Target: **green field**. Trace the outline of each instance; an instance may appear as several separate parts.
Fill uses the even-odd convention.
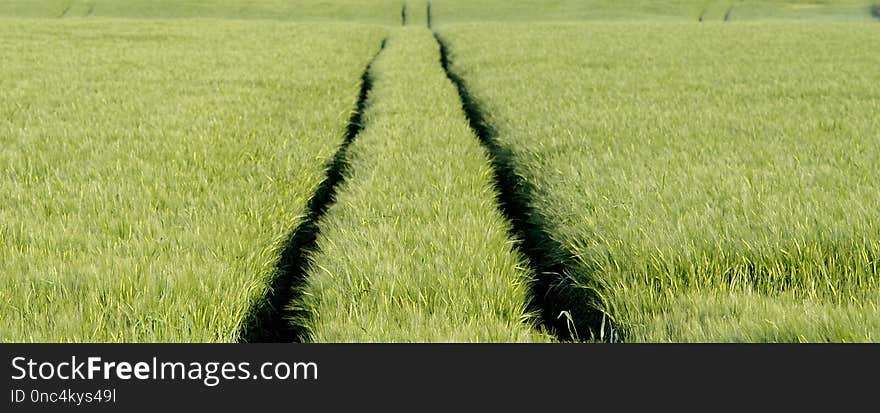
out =
[[[432,0],[432,8],[436,25],[463,23],[518,22],[524,23],[545,22],[578,22],[617,21],[640,22],[695,22],[755,20],[798,20],[815,22],[830,21],[870,21],[872,17],[870,12],[871,2],[863,0],[628,0],[521,0],[513,1],[491,0]]]
[[[284,0],[2,0],[0,4],[0,16],[73,19],[80,18],[174,19],[232,19],[335,22],[342,21],[378,24],[395,24],[400,22],[400,0],[298,0],[294,1]]]
[[[357,97],[359,77],[384,35],[382,28],[288,24],[138,22],[90,21],[11,21],[3,26],[0,74],[0,244],[0,336],[6,340],[53,341],[231,341],[253,300],[264,293],[281,240],[302,215],[307,200],[323,177],[323,165],[334,153]]]
[[[225,342],[250,341],[389,342],[537,342],[560,341],[713,342],[880,342],[880,126],[879,17],[869,1],[537,0],[332,1],[226,0],[0,0],[0,233],[0,342]]]
[[[438,64],[439,50],[430,32],[422,26],[395,30],[373,68],[375,82],[366,114],[367,127],[350,149],[351,173],[324,222],[309,286],[304,293],[311,320],[303,320],[317,341],[477,341],[530,341],[538,338],[524,321],[529,273],[507,238],[508,225],[492,202],[491,170],[478,142],[464,120],[457,94]]]
[[[615,24],[530,26],[528,33],[513,25],[453,28],[447,31],[457,66],[477,97],[482,97],[502,140],[513,149],[519,173],[535,185],[536,205],[557,238],[579,261],[572,275],[582,285],[600,290],[602,308],[633,341],[879,340],[880,326],[880,209],[880,186],[874,178],[880,171],[880,117],[880,76],[870,68],[880,65],[869,40],[880,34],[879,26],[776,24],[645,26],[636,31]],[[556,48],[540,48],[540,43],[555,43]]]

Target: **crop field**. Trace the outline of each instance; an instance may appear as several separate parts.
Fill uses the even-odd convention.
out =
[[[359,75],[379,46],[384,31],[377,28],[320,25],[156,23],[16,21],[3,25],[0,74],[0,229],[0,336],[7,340],[48,341],[208,341],[233,339],[251,302],[265,290],[280,241],[302,215],[308,198],[322,179],[324,162],[333,155],[357,98]]]
[[[433,0],[431,5],[434,25],[462,23],[518,22],[522,23],[567,21],[572,22],[620,21],[637,22],[700,22],[754,20],[797,20],[817,22],[830,21],[869,22],[872,18],[870,2],[862,0],[644,0],[522,0],[512,1],[490,0]]]
[[[448,30],[458,69],[469,81],[473,94],[482,98],[501,139],[512,148],[519,172],[534,185],[536,208],[548,222],[554,235],[578,260],[572,276],[582,285],[599,291],[602,310],[637,341],[728,340],[876,340],[880,321],[880,224],[880,186],[875,178],[879,172],[880,74],[870,68],[880,66],[880,56],[871,52],[870,39],[880,34],[880,28],[773,24],[703,27],[642,26],[639,30],[624,30],[613,24],[585,26],[532,26],[527,34],[514,26],[470,27]],[[553,43],[557,48],[539,48],[538,43]],[[475,40],[491,38],[490,48]]]
[[[0,16],[73,19],[80,18],[99,18],[103,17],[141,19],[232,19],[298,21],[349,22],[383,24],[400,23],[400,2],[396,0],[298,0],[294,1],[284,0],[3,0],[0,4]]]
[[[501,0],[296,0],[0,0],[0,342],[545,342],[568,341],[687,342],[880,342],[880,70],[880,12],[870,1]]]
[[[304,291],[306,312],[315,316],[302,324],[320,341],[531,341],[538,338],[524,321],[528,273],[507,237],[508,225],[494,205],[490,166],[475,136],[468,128],[454,86],[447,81],[439,62],[439,49],[430,32],[422,27],[409,27],[392,32],[386,47],[372,68],[375,78],[366,118],[367,127],[350,148],[351,175],[340,189],[337,202],[324,221],[308,289]]]

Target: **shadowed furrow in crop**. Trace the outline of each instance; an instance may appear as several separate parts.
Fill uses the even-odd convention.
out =
[[[333,202],[339,183],[343,181],[348,166],[347,155],[348,148],[363,128],[363,116],[372,85],[370,70],[373,64],[371,60],[363,73],[358,101],[349,121],[343,142],[327,167],[326,177],[321,183],[307,204],[307,216],[289,237],[282,251],[276,267],[276,274],[264,299],[257,303],[240,335],[242,342],[286,342],[301,341],[302,333],[295,323],[289,323],[288,318],[308,316],[307,314],[288,314],[284,310],[289,303],[295,300],[305,279],[309,264],[309,255],[315,251],[317,237],[320,231],[319,222]],[[376,56],[386,47],[384,39]]]
[[[732,13],[735,6],[736,5],[731,5],[724,14],[723,21],[728,22],[731,18]]]
[[[337,194],[337,201],[322,221],[318,246],[303,294],[291,303],[292,310],[304,316],[293,319],[315,342],[516,342],[545,341],[551,338],[536,330],[526,308],[530,276],[508,236],[509,226],[495,205],[490,168],[483,149],[469,130],[455,89],[438,64],[439,50],[430,32],[413,19],[410,26],[394,30],[387,47],[373,67],[374,85],[367,114],[368,125],[349,149],[350,172]]]
[[[544,325],[555,333],[560,340],[611,339],[611,326],[594,305],[597,299],[592,290],[574,286],[569,279],[574,263],[569,252],[550,235],[545,225],[543,216],[533,208],[534,187],[517,173],[512,152],[499,141],[496,129],[487,121],[482,108],[468,90],[464,80],[450,69],[449,49],[440,36],[433,33],[441,51],[441,64],[449,80],[456,86],[469,124],[490,156],[500,209],[512,225],[512,235],[516,240],[519,249],[528,259],[536,280],[532,285],[531,309],[540,313]]]
[[[759,24],[728,25],[721,31],[694,24],[668,25],[532,25],[528,31],[516,24],[450,26],[441,32],[455,52],[454,70],[464,75],[511,154],[517,170],[534,188],[530,195],[548,233],[574,256],[573,281],[599,296],[597,302],[627,341],[875,341],[880,333],[878,260],[880,256],[877,175],[878,84],[876,80],[877,54],[868,51],[878,28],[875,24],[832,25],[789,23]]]
[[[326,175],[325,164],[337,150],[359,92],[361,76],[386,31],[381,27],[236,21],[141,22],[104,19],[59,21],[3,19],[0,47],[0,237],[0,341],[145,342],[238,342],[243,324],[270,285],[284,238],[306,213],[310,197]]]

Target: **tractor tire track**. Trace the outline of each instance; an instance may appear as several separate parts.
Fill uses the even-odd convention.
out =
[[[728,22],[730,20],[732,12],[735,6],[736,5],[731,5],[727,10],[724,15],[723,20],[724,22]]]
[[[57,17],[58,18],[64,18],[70,11],[74,3],[74,0],[72,0],[68,2],[66,6],[62,11]]]
[[[535,277],[532,287],[532,296],[527,310],[539,313],[542,325],[561,341],[577,341],[587,339],[607,340],[613,336],[613,327],[600,310],[593,304],[599,301],[594,291],[578,287],[571,281],[569,274],[574,274],[576,266],[572,254],[551,236],[542,216],[534,207],[534,187],[516,172],[513,150],[499,143],[496,129],[488,122],[480,105],[469,91],[463,79],[450,69],[449,48],[437,32],[432,32],[440,48],[441,64],[447,77],[456,87],[469,125],[489,155],[496,191],[496,199],[499,208],[511,225],[511,235],[518,249],[528,260],[531,272]]]
[[[426,12],[427,28],[432,30],[433,26],[432,25],[432,5],[430,0],[427,3],[426,8]]]
[[[371,71],[373,64],[385,48],[387,38],[381,42],[379,50],[366,67],[361,77],[361,85],[355,110],[350,117],[342,143],[326,168],[326,176],[307,203],[307,216],[289,236],[285,243],[276,266],[275,274],[263,299],[254,304],[239,333],[239,342],[301,342],[307,333],[289,320],[310,316],[304,312],[299,310],[287,310],[286,307],[297,299],[305,282],[310,264],[310,257],[317,248],[316,242],[320,231],[319,222],[334,202],[338,186],[344,181],[348,167],[347,150],[363,129],[363,116],[367,106],[367,101],[373,82]]]

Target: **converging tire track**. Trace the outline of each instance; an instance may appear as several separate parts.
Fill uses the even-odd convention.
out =
[[[427,2],[426,9],[426,13],[427,25],[428,29],[432,29],[432,5],[430,0]]]
[[[597,300],[594,292],[575,286],[567,275],[573,273],[574,262],[571,254],[551,236],[543,222],[543,218],[533,207],[533,186],[517,173],[513,152],[498,142],[497,130],[486,120],[483,109],[469,91],[463,79],[450,69],[449,48],[437,32],[432,32],[441,50],[441,64],[448,78],[455,86],[458,91],[463,108],[470,126],[489,155],[497,191],[497,200],[499,208],[512,226],[512,235],[520,252],[527,257],[535,281],[532,285],[532,300],[529,304],[529,309],[540,313],[543,325],[555,334],[560,341],[568,341],[611,337],[612,326],[599,310],[592,306]]]
[[[552,338],[535,329],[535,317],[526,313],[531,276],[522,257],[511,244],[508,224],[496,204],[491,169],[483,149],[467,124],[456,90],[439,65],[440,49],[422,20],[410,13],[410,26],[392,30],[386,48],[374,65],[375,82],[366,116],[369,124],[349,150],[350,171],[339,190],[337,201],[323,219],[312,264],[302,295],[290,303],[303,338],[318,342],[521,342],[548,341]]]
[[[377,52],[365,69],[361,77],[361,85],[355,109],[349,120],[343,142],[326,168],[326,176],[309,200],[307,206],[307,216],[290,235],[286,242],[276,266],[276,274],[265,297],[252,308],[247,321],[239,335],[239,342],[297,342],[302,340],[303,333],[287,319],[296,315],[285,311],[286,306],[295,300],[305,279],[309,264],[309,255],[315,251],[317,238],[320,231],[319,222],[334,202],[338,186],[344,179],[348,166],[347,151],[364,127],[363,116],[367,106],[367,100],[373,84],[371,70],[374,62],[385,48],[387,39],[383,39]]]
[[[66,6],[57,17],[58,18],[63,18],[67,16],[73,6],[74,2],[74,0],[69,0]]]
[[[724,22],[728,22],[730,20],[732,12],[735,6],[736,5],[731,5],[727,10],[724,15],[723,20]]]
[[[308,216],[291,235],[277,264],[277,274],[265,299],[256,306],[240,335],[242,342],[283,342],[342,339],[339,331],[359,332],[365,340],[386,340],[397,335],[383,329],[391,327],[369,324],[383,317],[393,317],[396,310],[382,309],[389,302],[404,306],[419,303],[406,326],[396,326],[424,340],[446,329],[450,337],[517,337],[517,341],[531,334],[517,331],[528,326],[501,314],[512,311],[524,320],[536,313],[545,330],[563,341],[604,338],[612,326],[593,304],[597,301],[590,290],[576,287],[569,279],[574,264],[570,253],[550,235],[539,213],[532,208],[532,186],[517,174],[511,150],[498,143],[497,133],[462,79],[450,69],[449,49],[439,34],[432,30],[410,28],[397,33],[393,60],[382,59],[381,75],[394,78],[381,82],[382,97],[369,105],[379,112],[375,131],[364,135],[372,144],[356,145],[352,157],[374,152],[380,136],[387,140],[399,123],[386,115],[425,106],[426,102],[410,101],[411,107],[392,109],[401,103],[384,101],[387,95],[425,100],[424,96],[414,92],[416,84],[399,67],[403,53],[415,53],[433,42],[442,71],[437,70],[439,79],[450,82],[451,104],[460,106],[466,125],[461,137],[476,138],[483,151],[474,154],[474,161],[488,156],[486,170],[495,198],[488,210],[510,225],[493,225],[501,232],[477,250],[468,250],[468,257],[453,258],[446,249],[457,243],[451,235],[469,227],[452,223],[465,220],[476,228],[491,224],[491,218],[473,223],[477,209],[469,209],[434,217],[436,205],[448,204],[443,194],[430,195],[420,203],[416,200],[427,196],[407,185],[414,175],[399,176],[399,172],[415,167],[418,160],[391,154],[385,161],[396,165],[396,174],[382,175],[369,163],[355,167],[348,179],[349,147],[362,132],[367,99],[373,84],[373,65],[386,46],[386,41],[363,74],[361,93],[344,141],[327,169],[327,177],[308,203]],[[519,271],[529,276],[528,292],[513,300],[516,290],[485,292],[477,296],[457,296],[451,292],[439,292],[446,276],[409,285],[419,291],[418,297],[400,296],[379,286],[389,281],[383,269],[369,267],[371,258],[358,265],[357,258],[340,256],[336,246],[345,244],[344,250],[360,250],[378,240],[385,245],[414,244],[424,258],[412,260],[412,255],[378,252],[384,265],[435,274],[436,270],[420,261],[457,260],[470,263],[461,268],[475,268],[500,259],[508,262],[514,255],[491,246],[511,243],[523,259]],[[430,138],[430,125],[444,118],[440,103],[432,104],[438,115],[407,125],[411,142],[398,149],[405,150],[407,145],[425,145],[419,157],[429,165],[453,154],[436,141],[416,142]],[[366,176],[376,179],[370,187],[388,197],[385,204],[375,204],[373,197],[356,190],[323,224],[330,233],[322,234],[319,224],[336,199],[337,187],[345,180],[355,187],[367,185]],[[508,302],[493,321],[493,333],[470,331],[459,336],[457,322],[469,325],[480,319],[468,306],[492,303]],[[405,228],[436,221],[444,228],[428,241],[413,241],[412,235],[389,233],[382,223],[391,217]],[[431,296],[438,293],[460,302],[462,308],[448,319],[450,324],[441,326],[421,317],[434,312]],[[440,271],[457,274],[451,281],[478,288],[495,276],[517,285],[515,271],[496,274],[488,267],[476,273],[485,279],[470,279],[457,264]],[[479,170],[454,172],[443,169],[420,172],[418,180],[443,181],[445,176],[474,175],[466,181],[481,181]],[[347,313],[340,313],[338,303],[321,301],[328,288],[353,300]],[[471,186],[458,195],[474,202],[469,208],[482,204]],[[365,286],[356,295],[339,282]],[[376,294],[384,300],[379,308],[371,306]],[[404,3],[400,21],[407,26],[407,9]],[[428,1],[425,23],[430,26],[432,18]],[[409,281],[400,280],[390,280],[392,286]],[[352,228],[368,236],[351,235]],[[409,215],[394,215],[415,208]]]

